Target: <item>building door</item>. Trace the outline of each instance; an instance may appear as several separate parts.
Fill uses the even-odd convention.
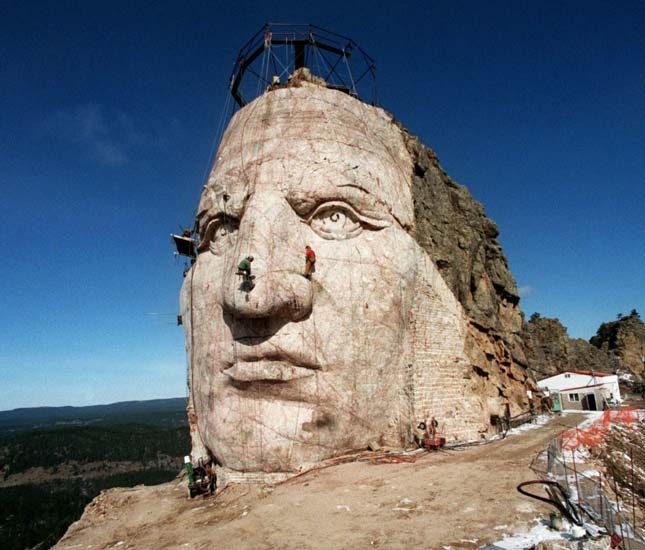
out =
[[[582,406],[583,410],[587,410],[596,411],[597,409],[596,403],[595,394],[591,393],[584,395]]]

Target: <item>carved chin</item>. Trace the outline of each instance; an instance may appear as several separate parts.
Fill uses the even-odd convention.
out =
[[[225,415],[217,416],[206,428],[206,442],[211,452],[221,465],[232,470],[251,472],[293,472],[307,466],[350,451],[366,448],[370,441],[382,440],[387,431],[392,410],[382,406],[386,399],[357,399],[356,395],[348,396],[347,401],[328,395],[309,396],[305,401],[295,388],[286,400],[283,393],[279,398],[276,389],[284,385],[280,382],[266,381],[261,383],[243,383],[248,387],[235,389],[236,395],[223,396],[215,408],[228,411]],[[288,383],[296,386],[302,382],[298,379]],[[240,392],[247,392],[245,397],[240,397]],[[310,381],[315,385],[316,381],[314,376]],[[276,390],[271,396],[270,389]]]

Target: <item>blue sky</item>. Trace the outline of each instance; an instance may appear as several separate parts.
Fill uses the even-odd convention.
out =
[[[590,338],[600,324],[634,308],[644,313],[645,221],[645,4],[639,1],[605,2],[339,2],[335,0],[306,7],[300,2],[1,2],[0,7],[0,221],[5,249],[0,280],[0,410],[23,406],[78,405],[185,395],[185,361],[182,329],[173,325],[183,265],[173,257],[168,235],[192,220],[226,99],[228,78],[239,48],[267,21],[311,22],[353,38],[376,60],[380,103],[437,152],[445,170],[473,193],[499,227],[501,242],[522,293],[522,310],[560,318],[574,337]]]

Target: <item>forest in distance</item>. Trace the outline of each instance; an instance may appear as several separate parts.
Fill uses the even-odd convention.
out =
[[[190,452],[190,440],[185,411],[185,398],[122,403],[92,407],[72,407],[25,409],[0,412],[0,548],[9,550],[31,548],[49,548],[60,539],[71,523],[79,519],[86,505],[103,490],[115,487],[130,487],[141,484],[152,485],[169,481],[175,478],[181,470],[184,456]]]

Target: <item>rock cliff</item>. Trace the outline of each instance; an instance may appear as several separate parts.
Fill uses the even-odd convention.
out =
[[[467,189],[450,178],[442,168],[436,153],[404,130],[408,149],[414,161],[413,196],[416,224],[413,237],[431,257],[443,278],[468,315],[468,336],[473,380],[483,398],[511,398],[512,413],[516,414],[530,407],[524,390],[534,388],[528,372],[523,332],[524,318],[519,306],[519,296],[516,284],[498,239],[499,231],[496,224],[486,216],[483,206],[475,200]]]
[[[601,324],[595,336],[590,339],[590,343],[601,351],[618,364],[618,368],[638,377],[645,377],[645,325],[635,309],[628,316],[619,316],[618,320]]]
[[[530,368],[536,378],[540,379],[570,370],[591,370],[599,372],[615,372],[618,366],[617,361],[583,339],[573,339],[569,337],[567,330],[558,319],[546,318],[534,314],[525,327],[525,340],[527,344],[527,352]]]
[[[583,339],[573,339],[569,337],[567,330],[558,319],[546,318],[534,313],[525,327],[524,336],[530,369],[536,378],[551,376],[567,370],[590,370],[632,375],[637,378],[643,377],[645,373],[643,358],[645,347],[645,326],[635,310],[630,315],[621,317],[615,321],[601,324],[595,336],[588,342]]]

